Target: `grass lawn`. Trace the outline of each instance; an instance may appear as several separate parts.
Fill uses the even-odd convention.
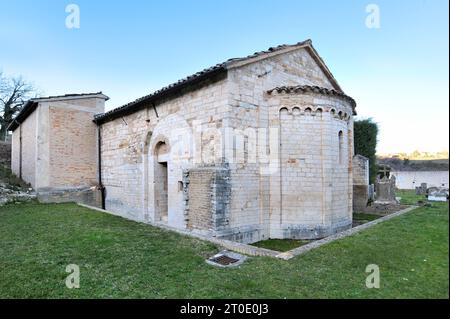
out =
[[[257,247],[269,249],[281,252],[285,252],[293,249],[307,244],[311,242],[312,241],[307,240],[285,239],[270,239],[266,240],[254,243],[252,245]]]
[[[264,257],[252,257],[238,268],[224,269],[211,266],[205,263],[204,259],[219,251],[214,245],[174,233],[70,204],[25,204],[0,207],[0,298],[132,298],[365,298],[449,298],[448,203],[433,203],[432,207],[423,207],[375,226],[358,234],[331,243],[287,261]],[[365,288],[366,268],[368,264],[376,264],[380,267],[381,289]],[[80,289],[69,289],[65,287],[66,269],[67,264],[77,264],[80,268]]]
[[[397,190],[396,192],[396,196],[399,197],[401,197],[401,204],[412,205],[417,205],[417,202],[420,200],[425,201],[427,200],[425,196],[426,195],[417,195],[416,196],[415,191],[407,190]]]
[[[353,220],[358,221],[366,221],[364,222],[372,221],[381,217],[383,216],[374,214],[367,213],[353,213]]]

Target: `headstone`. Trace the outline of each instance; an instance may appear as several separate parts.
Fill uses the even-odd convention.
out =
[[[421,186],[417,187],[416,188],[416,195],[425,195],[427,192],[427,183],[421,183]]]
[[[427,196],[428,200],[431,201],[435,201],[444,202],[448,201],[449,197],[449,189],[445,188],[441,188],[433,187],[427,190],[428,195]]]
[[[389,171],[385,165],[381,173],[382,177],[378,176],[375,186],[376,192],[376,198],[375,203],[380,204],[398,204],[396,197],[395,190],[396,186],[395,185],[396,180],[394,175],[389,176]]]
[[[427,183],[424,183],[420,184],[420,186],[416,187],[416,195],[425,195],[427,192]]]

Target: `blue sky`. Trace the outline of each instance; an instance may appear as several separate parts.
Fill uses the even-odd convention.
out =
[[[385,1],[333,0],[236,0],[98,1],[70,0],[10,1],[0,0],[0,70],[9,75],[21,75],[33,82],[45,95],[101,91],[111,97],[106,109],[112,109],[204,68],[233,57],[243,56],[281,44],[291,44],[310,38],[346,93],[357,100],[359,118],[373,117],[380,127],[378,153],[448,150],[449,81],[448,0],[389,0]],[[73,3],[80,7],[80,29],[66,29],[66,6]],[[376,3],[380,9],[380,29],[366,27],[366,5]]]

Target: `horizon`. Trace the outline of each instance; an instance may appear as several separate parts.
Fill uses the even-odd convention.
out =
[[[448,1],[375,1],[380,11],[380,28],[368,28],[366,24],[368,1],[356,1],[344,4],[323,0],[313,4],[299,1],[284,1],[284,6],[274,1],[259,1],[257,8],[250,2],[223,1],[212,4],[204,1],[185,3],[178,1],[164,3],[151,3],[135,1],[139,7],[124,3],[92,3],[85,1],[74,1],[80,8],[80,29],[68,29],[65,24],[68,14],[65,9],[69,2],[42,1],[39,6],[33,6],[31,1],[0,2],[0,38],[3,43],[9,43],[8,50],[0,50],[0,71],[9,76],[23,75],[26,80],[33,82],[45,95],[60,95],[74,93],[101,91],[112,99],[107,103],[106,112],[157,90],[180,79],[230,58],[241,57],[282,44],[293,44],[309,38],[345,92],[357,101],[357,119],[372,118],[380,127],[377,154],[448,151],[448,99]],[[279,8],[290,7],[288,12]]]

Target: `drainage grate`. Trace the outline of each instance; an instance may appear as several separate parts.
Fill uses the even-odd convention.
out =
[[[213,256],[206,260],[206,262],[212,265],[220,267],[232,267],[237,266],[241,264],[245,261],[246,257],[242,255],[232,252],[225,250]]]
[[[240,260],[238,259],[232,258],[226,255],[219,255],[221,256],[211,258],[210,261],[211,261],[218,264],[226,266],[237,262]]]

